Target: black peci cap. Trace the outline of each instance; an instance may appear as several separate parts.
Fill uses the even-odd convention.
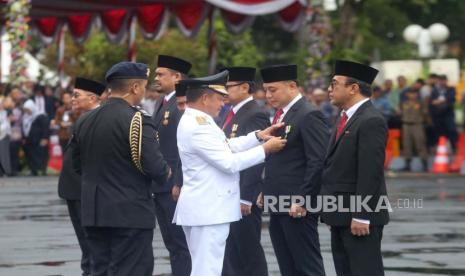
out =
[[[263,68],[260,70],[263,82],[266,83],[277,82],[282,81],[297,80],[297,65],[291,64],[287,65],[274,65],[269,67]]]
[[[255,81],[255,77],[256,69],[252,67],[226,67],[221,70],[222,71],[227,70],[229,73],[229,81],[249,82],[253,82]]]
[[[184,74],[188,74],[192,66],[192,64],[182,59],[176,57],[165,55],[159,55],[158,58],[157,67],[162,67],[177,71]]]
[[[367,83],[371,85],[377,75],[379,71],[376,69],[366,65],[350,61],[342,60],[336,60],[334,72],[334,75],[339,75],[353,78]]]
[[[74,88],[77,89],[85,90],[86,91],[91,92],[100,96],[105,90],[106,89],[105,85],[104,85],[99,82],[84,78],[78,77],[76,77]]]

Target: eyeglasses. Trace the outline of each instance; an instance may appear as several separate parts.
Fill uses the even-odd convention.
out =
[[[226,85],[225,86],[226,91],[227,90],[232,87],[238,86],[243,84],[246,82],[240,82],[236,84]]]
[[[334,87],[339,85],[339,84],[344,86],[348,86],[354,84],[358,84],[358,82],[350,81],[344,82],[346,83],[340,83],[335,80],[332,80],[330,83],[330,88],[333,89]]]

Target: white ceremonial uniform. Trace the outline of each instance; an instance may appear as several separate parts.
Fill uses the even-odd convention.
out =
[[[221,276],[226,241],[229,231],[229,223],[241,219],[239,181],[239,172],[264,161],[265,153],[263,148],[253,132],[245,136],[234,138],[228,140],[223,132],[216,124],[211,116],[201,111],[191,108],[187,108],[179,123],[177,134],[177,143],[182,164],[183,178],[183,184],[172,222],[183,226],[192,260],[192,269],[191,276]]]

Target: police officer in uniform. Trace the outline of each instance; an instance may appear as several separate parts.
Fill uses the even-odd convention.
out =
[[[277,65],[261,69],[264,90],[268,101],[277,110],[272,123],[281,122],[285,125],[275,134],[287,138],[288,142],[283,150],[268,157],[265,164],[265,178],[263,188],[263,195],[272,196],[278,198],[282,196],[296,196],[316,198],[320,189],[320,181],[329,135],[329,127],[323,114],[314,106],[307,102],[305,98],[300,94],[297,83],[297,65]],[[317,228],[318,222],[318,215],[306,213],[306,206],[301,206],[295,202],[291,206],[289,211],[279,209],[270,214],[269,230],[272,243],[277,259],[282,276],[305,275],[325,275],[321,253]]]
[[[84,230],[81,224],[81,177],[74,171],[72,161],[72,150],[68,144],[64,149],[63,166],[59,177],[58,186],[58,193],[59,197],[66,200],[69,214],[82,254],[81,263],[82,275],[90,275],[90,265],[91,259],[89,247],[86,240]],[[88,79],[77,77],[75,83],[72,101],[73,105],[72,107],[75,112],[86,112],[96,108],[99,106],[99,97],[105,89],[104,85],[98,82]]]
[[[242,219],[236,222],[231,223],[229,236],[227,240],[223,270],[223,275],[238,276],[246,276],[251,275],[258,276],[262,275],[266,276],[268,273],[264,251],[260,243],[261,234],[262,210],[256,206],[256,202],[262,183],[262,176],[264,164],[260,164],[240,172],[240,200]],[[265,129],[271,125],[268,116],[253,99],[252,94],[254,90],[255,74],[255,68],[247,67],[229,67],[224,69],[229,70],[229,79],[226,85],[228,93],[227,102],[233,106],[228,113],[222,127],[226,137],[231,138],[246,135],[255,130]]]
[[[192,260],[192,269],[191,276],[221,276],[226,240],[228,236],[230,223],[241,219],[239,187],[239,172],[243,170],[263,162],[266,154],[280,150],[285,144],[285,139],[270,136],[270,132],[281,125],[274,126],[259,132],[252,132],[245,136],[230,139],[226,139],[224,132],[217,126],[213,118],[217,116],[224,104],[223,99],[226,94],[225,86],[229,72],[225,71],[209,77],[182,81],[187,87],[187,98],[188,106],[180,121],[177,134],[179,152],[182,163],[183,177],[184,181],[175,211],[173,222],[183,227]],[[263,139],[268,141],[260,144]]]
[[[154,204],[151,195],[151,181],[155,180],[162,185],[166,181],[170,170],[160,152],[152,120],[134,107],[143,99],[149,71],[147,65],[141,63],[121,62],[112,67],[106,74],[106,79],[111,95],[104,105],[81,116],[76,125],[73,137],[73,164],[76,171],[81,174],[82,191],[81,196],[82,224],[85,228],[92,255],[92,276],[113,275],[152,275],[154,262],[152,243],[155,224]]]
[[[186,276],[190,274],[191,266],[190,256],[182,228],[172,223],[176,202],[182,183],[182,173],[180,160],[177,146],[176,133],[182,113],[177,107],[177,99],[175,89],[175,84],[181,80],[189,71],[191,67],[191,63],[175,57],[163,55],[159,55],[158,60],[157,67],[155,71],[155,86],[164,96],[155,107],[153,118],[158,135],[160,145],[160,149],[163,155],[173,172],[173,177],[164,184],[154,182],[152,186],[154,194],[155,211],[158,222],[165,245],[169,252],[172,272],[173,276]]]

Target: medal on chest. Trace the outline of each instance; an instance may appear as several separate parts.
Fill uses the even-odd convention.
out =
[[[291,129],[291,125],[287,125],[285,128],[284,139],[287,139],[289,132],[290,134]]]
[[[163,125],[167,126],[165,125],[168,125],[169,121],[169,119],[168,121],[170,115],[170,111],[165,111],[164,115],[163,124]]]
[[[232,138],[236,137],[237,134],[236,133],[238,129],[238,124],[233,124],[230,136],[230,138]]]

